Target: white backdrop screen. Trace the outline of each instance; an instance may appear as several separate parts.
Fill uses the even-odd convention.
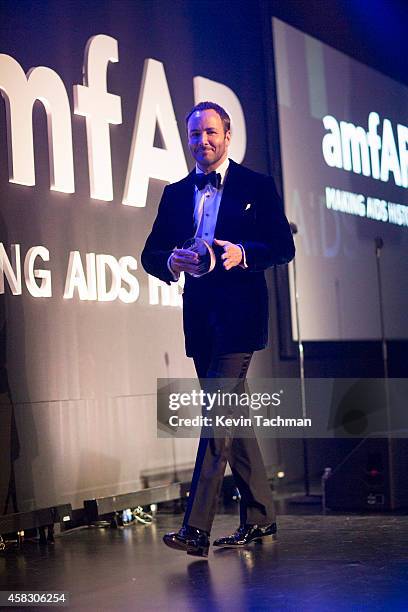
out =
[[[408,88],[274,18],[273,30],[285,206],[288,218],[298,226],[296,259],[301,337],[309,341],[368,340],[380,337],[380,313],[375,240],[381,238],[384,245],[379,256],[383,291],[385,332],[388,339],[407,339],[408,283],[407,264],[408,244]],[[297,337],[294,309],[293,269],[291,265],[292,334]]]

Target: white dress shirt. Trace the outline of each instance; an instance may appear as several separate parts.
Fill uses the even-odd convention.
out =
[[[228,157],[222,164],[215,169],[215,172],[221,176],[220,186],[217,188],[209,183],[200,191],[195,185],[195,191],[194,222],[196,230],[195,236],[200,237],[212,246],[215,236],[215,231],[218,215],[221,199],[229,165]],[[170,266],[171,254],[166,264],[175,281],[179,279],[179,274],[175,273]],[[240,266],[244,268],[248,267],[246,263],[245,251],[242,245],[236,245],[241,248],[242,254],[242,261]],[[204,174],[204,172],[196,165],[196,174]]]
[[[196,230],[200,229],[199,237],[206,241],[211,246],[212,246],[219,209],[221,199],[229,164],[228,158],[214,171],[221,176],[221,181],[218,189],[209,183],[201,191],[195,186],[195,199],[194,218]],[[196,166],[196,174],[204,174],[202,170]],[[200,228],[200,221],[202,224]]]

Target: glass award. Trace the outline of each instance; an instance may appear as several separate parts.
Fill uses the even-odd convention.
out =
[[[216,259],[213,249],[206,241],[199,237],[195,237],[188,240],[184,243],[182,248],[197,253],[199,257],[199,261],[196,273],[190,273],[192,276],[198,278],[212,271],[215,267]]]

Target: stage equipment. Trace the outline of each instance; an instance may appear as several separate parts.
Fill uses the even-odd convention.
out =
[[[378,296],[382,353],[384,378],[385,401],[387,425],[387,454],[389,489],[389,493],[390,509],[394,509],[394,499],[396,501],[394,486],[394,455],[395,451],[394,446],[395,442],[391,436],[390,400],[389,382],[387,342],[385,332],[384,309],[384,304],[382,286],[382,278],[380,257],[384,244],[382,237],[376,237],[374,241],[375,245],[376,269],[377,274]]]
[[[145,512],[142,506],[138,506],[137,508],[128,508],[120,512],[117,512],[111,525],[116,527],[121,526],[132,524],[139,522],[146,525],[153,523],[153,515]]]
[[[0,516],[0,542],[8,540],[8,535],[17,534],[19,544],[22,545],[24,538],[24,532],[33,529],[38,529],[40,538],[38,542],[42,545],[54,542],[54,525],[57,523],[66,523],[72,520],[72,509],[71,504],[64,504],[56,506],[24,512],[22,512]],[[45,531],[46,527],[48,531],[47,537]]]
[[[381,267],[380,260],[384,242],[380,236],[374,239],[376,263],[380,325],[380,338],[381,342],[384,379],[378,382],[378,389],[374,398],[367,392],[362,394],[358,406],[358,415],[356,420],[356,410],[350,405],[349,409],[345,406],[341,407],[341,414],[336,417],[337,422],[346,430],[351,427],[355,430],[349,433],[359,433],[356,429],[361,426],[361,432],[365,429],[371,418],[371,413],[384,414],[384,419],[379,428],[387,435],[383,438],[364,438],[342,462],[323,480],[325,504],[328,508],[339,510],[392,510],[408,508],[408,482],[406,478],[406,467],[408,463],[408,439],[392,439],[391,434],[390,399],[387,345],[385,330]]]
[[[382,237],[376,237],[374,241],[375,245],[376,269],[377,274],[378,296],[379,304],[380,326],[381,338],[384,378],[388,379],[388,363],[387,344],[385,335],[384,314],[384,308],[382,286],[382,281],[380,260],[381,254],[384,244]]]
[[[109,515],[113,517],[112,522],[112,526],[118,526],[117,515],[126,509],[142,507],[157,503],[175,500],[181,497],[180,483],[174,483],[169,485],[154,487],[133,492],[106,497],[96,498],[83,501],[86,513],[88,524],[96,522]]]
[[[299,359],[299,369],[301,397],[302,419],[307,419],[307,411],[305,387],[304,349],[301,334],[299,310],[299,298],[296,271],[296,257],[292,260],[293,280],[295,299],[295,309],[297,333],[297,343]],[[309,461],[308,448],[308,441],[304,436],[302,440],[304,471],[304,490],[305,492],[303,496],[296,496],[290,499],[290,503],[297,504],[321,504],[321,495],[311,495],[310,490]],[[290,226],[293,237],[299,232],[296,224],[291,221]]]
[[[408,463],[408,439],[394,439],[391,449],[387,438],[378,439],[366,438],[357,444],[351,453],[323,480],[325,504],[327,508],[334,510],[359,511],[376,510],[395,510],[408,508],[408,481],[406,477],[406,470]]]
[[[10,512],[18,513],[18,509],[16,492],[14,468],[14,461],[19,457],[19,444],[15,421],[14,409],[8,388],[8,383],[4,384],[3,378],[7,376],[3,367],[3,371],[0,363],[0,467],[0,515]]]

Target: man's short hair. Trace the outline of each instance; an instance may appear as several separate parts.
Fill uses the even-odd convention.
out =
[[[223,123],[224,133],[230,130],[231,121],[227,111],[215,102],[207,101],[197,103],[186,116],[185,120],[186,122],[186,127],[188,127],[188,123],[189,119],[193,113],[197,111],[208,110],[214,110],[220,117]]]

